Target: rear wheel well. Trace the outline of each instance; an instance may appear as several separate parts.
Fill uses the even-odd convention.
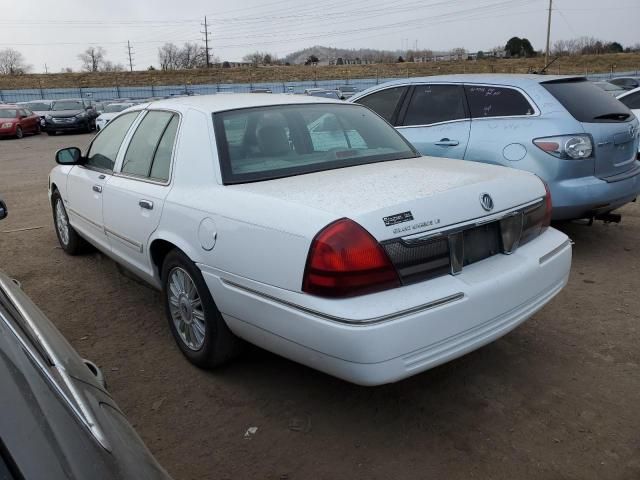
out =
[[[175,249],[179,250],[177,246],[165,240],[157,239],[152,242],[149,249],[152,261],[156,268],[159,276],[161,275],[162,270],[162,266],[166,257],[171,251]]]
[[[51,187],[50,188],[52,196],[53,196],[54,193],[59,191],[55,183],[51,183]]]

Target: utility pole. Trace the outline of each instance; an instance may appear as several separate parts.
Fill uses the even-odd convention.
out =
[[[211,34],[209,33],[208,28],[207,18],[205,15],[204,20],[204,24],[201,25],[205,28],[204,29],[203,33],[201,30],[201,32],[204,36],[205,47],[206,63],[206,67],[210,69],[210,55],[209,38]]]
[[[132,53],[132,48],[130,44],[130,41],[127,41],[127,45],[128,55],[129,60],[130,72],[134,71],[133,70]]]
[[[546,41],[545,62],[545,68],[548,64],[549,59],[550,43],[550,31],[551,27],[552,5],[552,0],[549,0],[548,16],[547,35]]]

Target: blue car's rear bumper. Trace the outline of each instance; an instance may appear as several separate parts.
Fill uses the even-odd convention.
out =
[[[633,201],[640,193],[640,168],[635,175],[616,181],[607,181],[593,176],[564,180],[555,182],[550,185],[552,195],[553,209],[552,220],[565,220],[583,218],[611,211]]]

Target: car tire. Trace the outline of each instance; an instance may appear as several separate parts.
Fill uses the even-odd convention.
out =
[[[84,251],[88,244],[75,230],[70,224],[64,203],[59,192],[54,190],[51,201],[52,205],[52,209],[55,231],[61,247],[68,255],[76,255]]]
[[[34,133],[34,135],[39,135],[41,132],[41,127],[39,123],[36,126]]]
[[[15,133],[15,137],[18,139],[22,139],[24,135],[22,128],[19,126],[17,126],[16,129]]]
[[[170,329],[179,348],[191,363],[201,368],[209,369],[228,362],[240,352],[243,342],[230,331],[215,303],[199,269],[183,252],[174,249],[165,258],[162,268],[162,291],[164,306]]]
[[[47,131],[47,134],[50,136],[54,136],[58,133],[55,131]]]

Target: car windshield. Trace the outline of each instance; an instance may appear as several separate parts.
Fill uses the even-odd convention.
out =
[[[214,114],[216,138],[224,184],[230,184],[266,180],[375,162],[412,158],[419,156],[403,137],[378,116],[362,106],[345,104],[301,104],[250,108],[230,111]]]
[[[611,95],[607,93],[593,83],[583,79],[564,79],[545,82],[540,84],[551,93],[569,112],[577,121],[588,123],[594,123],[627,121],[632,115],[629,109]]]
[[[340,91],[345,92],[356,92],[356,88],[352,86],[342,86],[341,88],[340,86]]]
[[[17,110],[13,109],[0,109],[0,118],[8,119],[9,118],[17,118]]]
[[[34,111],[49,111],[51,108],[51,104],[47,103],[29,103],[25,105],[25,106]]]
[[[83,103],[76,101],[62,101],[58,102],[55,102],[52,106],[51,110],[55,111],[72,110],[83,110],[84,108]]]
[[[104,112],[105,113],[113,113],[120,112],[131,106],[130,104],[110,104],[105,107]]]

